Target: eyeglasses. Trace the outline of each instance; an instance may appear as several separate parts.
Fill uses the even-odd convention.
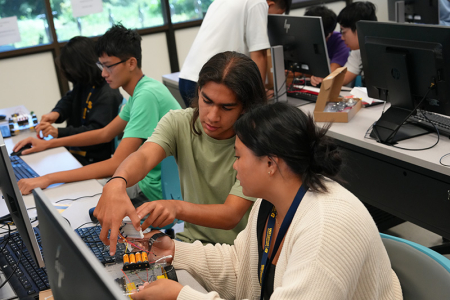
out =
[[[125,59],[121,61],[108,66],[101,63],[100,61],[96,62],[96,64],[101,71],[103,71],[105,69],[108,73],[112,73],[112,72],[111,68],[119,64],[126,62],[129,58],[127,59]]]

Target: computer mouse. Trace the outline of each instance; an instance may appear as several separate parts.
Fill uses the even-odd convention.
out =
[[[96,207],[92,207],[94,208],[89,209],[89,216],[92,222],[94,223],[98,223],[98,219],[94,216],[94,211]]]
[[[30,143],[27,144],[22,147],[22,148],[15,152],[11,152],[10,156],[21,156],[23,151],[29,149],[33,148],[32,147],[32,144]]]
[[[1,115],[0,113],[0,121],[3,120],[7,119],[6,118],[6,115]]]

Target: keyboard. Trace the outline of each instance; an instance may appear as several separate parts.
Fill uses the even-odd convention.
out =
[[[19,299],[37,299],[39,292],[50,288],[47,275],[45,268],[39,268],[34,261],[23,242],[17,231],[11,234],[6,246],[0,254],[0,265],[6,278],[10,276],[16,267],[20,256],[20,262],[16,270],[9,281],[8,281],[16,293]],[[0,249],[2,249],[8,236],[7,234],[0,238]],[[37,240],[41,247],[41,240],[38,228],[34,228]],[[41,249],[42,254],[42,246]]]
[[[417,114],[412,116],[408,120],[408,122],[426,129],[429,129],[431,132],[435,132],[436,130],[432,124],[434,124],[439,131],[439,134],[445,136],[450,137],[450,117],[431,112],[422,110],[418,110]],[[422,115],[424,114],[428,119],[428,120]],[[429,121],[433,122],[431,125]]]
[[[291,97],[312,102],[316,102],[317,101],[318,93],[316,92],[311,91],[303,89],[299,90],[291,91],[287,91],[287,95],[290,97]]]
[[[110,264],[115,262],[115,257],[109,256],[109,248],[101,241],[99,237],[101,230],[101,226],[99,225],[97,226],[87,227],[76,229],[75,231],[81,238],[91,250],[100,262],[105,265]]]
[[[39,175],[26,163],[18,156],[12,155],[14,156],[10,156],[11,163],[16,177],[17,182],[18,180],[25,178],[32,178],[39,177]]]

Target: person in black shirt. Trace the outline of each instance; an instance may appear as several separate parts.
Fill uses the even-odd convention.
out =
[[[57,64],[66,78],[73,84],[73,89],[60,99],[51,112],[42,116],[40,123],[36,128],[38,136],[45,137],[51,136],[57,138],[74,135],[80,133],[101,128],[110,123],[118,114],[119,107],[124,98],[117,89],[111,89],[102,76],[100,71],[96,65],[98,58],[94,49],[94,43],[88,38],[79,36],[73,38],[63,47]],[[72,154],[84,165],[105,160],[111,157],[114,150],[114,141],[86,147],[68,147]],[[67,126],[58,128],[53,126],[53,123],[61,123],[67,121]]]

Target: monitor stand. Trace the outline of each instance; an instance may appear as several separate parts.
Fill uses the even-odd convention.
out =
[[[422,128],[406,122],[406,121],[411,114],[411,111],[396,107],[391,107],[386,111],[374,125],[370,136],[375,139],[379,142],[384,144],[393,145],[399,141],[411,138],[418,136],[424,135],[430,132],[429,130]]]

